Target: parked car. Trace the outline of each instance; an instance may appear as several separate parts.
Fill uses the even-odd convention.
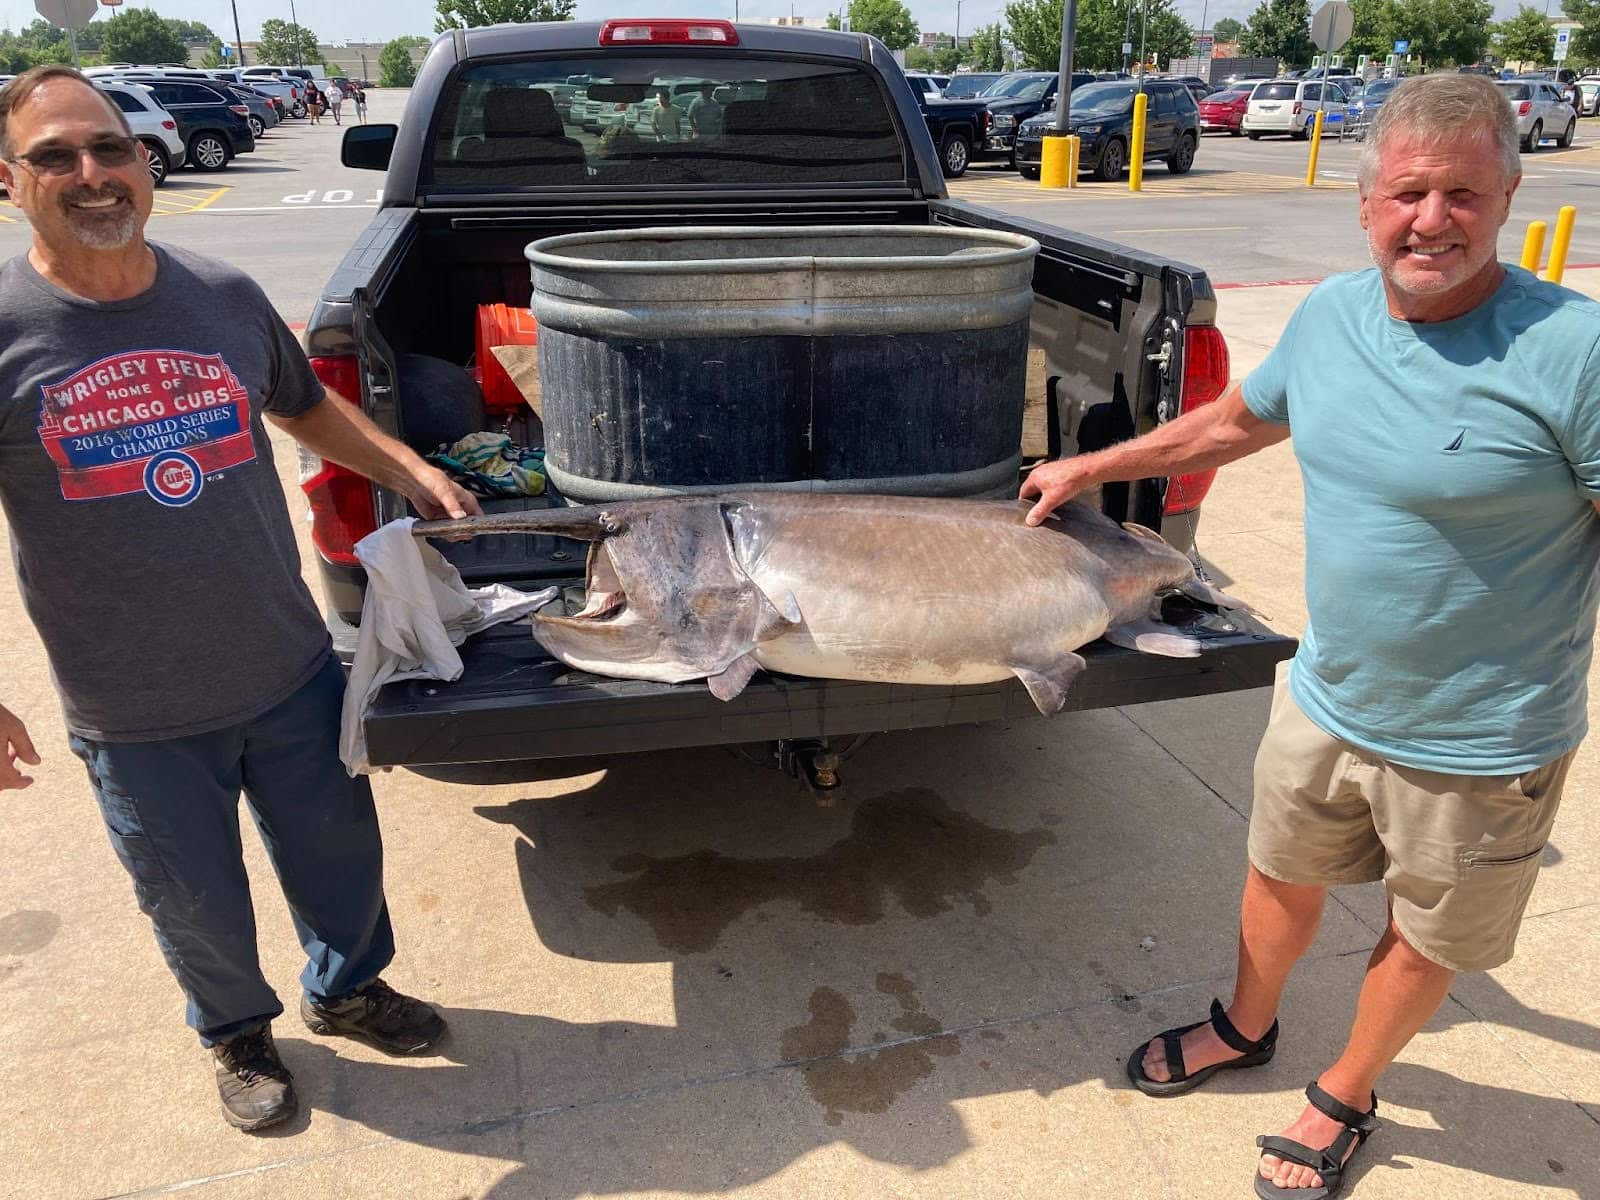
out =
[[[1242,121],[1253,88],[1248,87],[1237,87],[1216,91],[1198,102],[1201,132],[1226,132],[1233,136],[1240,136],[1242,132]]]
[[[286,108],[286,117],[305,118],[308,112],[302,81],[296,79],[292,81],[276,77],[254,76],[249,78],[249,86],[274,97]]]
[[[1307,139],[1318,110],[1342,118],[1346,109],[1345,96],[1336,84],[1318,80],[1283,77],[1256,85],[1251,94],[1242,123],[1243,130],[1250,139],[1255,140],[1268,133],[1282,133],[1292,138]]]
[[[281,119],[272,99],[250,87],[233,84],[218,80],[215,85],[243,103],[249,111],[246,119],[255,138],[262,138],[267,130],[279,124]]]
[[[907,72],[905,76],[906,80],[919,95],[928,98],[938,98],[941,94],[942,90],[935,77],[928,74],[913,72]]]
[[[990,118],[986,103],[980,99],[948,99],[918,92],[916,98],[937,150],[945,178],[957,178],[964,174],[971,161],[973,148],[983,143]]]
[[[1093,173],[1099,180],[1112,181],[1120,178],[1128,162],[1132,136],[1134,98],[1140,88],[1135,81],[1095,82],[1072,90],[1068,129],[1081,137],[1080,170]],[[1184,174],[1192,167],[1200,130],[1198,107],[1187,87],[1179,83],[1153,80],[1143,84],[1148,98],[1144,150],[1145,159],[1164,159],[1171,174]],[[1021,124],[1016,142],[1017,169],[1027,178],[1036,179],[1040,176],[1043,138],[1055,116],[1044,113]]]
[[[149,170],[155,186],[162,186],[172,170],[182,165],[186,154],[186,147],[175,118],[163,108],[150,89],[144,85],[101,78],[94,83],[124,114],[134,135],[143,142],[148,152]]]
[[[1351,122],[1359,124],[1369,122],[1375,117],[1378,111],[1402,81],[1398,79],[1379,79],[1371,82],[1357,95],[1350,100],[1347,116]]]
[[[1585,78],[1579,80],[1577,85],[1580,92],[1580,116],[1593,116],[1600,115],[1600,78]]]
[[[1545,136],[1554,136],[1561,148],[1572,145],[1577,123],[1577,112],[1564,96],[1558,84],[1540,79],[1518,79],[1496,83],[1516,111],[1523,152],[1535,152]]]
[[[254,136],[248,121],[250,110],[243,102],[218,90],[224,86],[155,77],[144,80],[158,101],[176,120],[186,148],[186,164],[196,171],[211,171],[224,169],[236,155],[253,151],[255,147]]]
[[[1208,81],[1192,75],[1180,76],[1169,76],[1160,76],[1158,81],[1177,83],[1183,85],[1191,92],[1197,104],[1205,98],[1216,91],[1215,87]]]
[[[998,73],[969,72],[953,75],[943,89],[945,99],[965,99],[977,96],[1003,76]]]
[[[975,152],[974,159],[1004,159],[1015,167],[1013,144],[1018,126],[1024,121],[1052,107],[1058,91],[1059,75],[1055,72],[1014,72],[995,82],[980,98],[986,101],[989,113],[989,126],[982,147]],[[1074,72],[1070,85],[1075,89],[1093,81],[1092,74]]]

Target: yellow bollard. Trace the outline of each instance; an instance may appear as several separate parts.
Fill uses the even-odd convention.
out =
[[[1563,206],[1558,212],[1557,220],[1545,277],[1548,281],[1558,284],[1562,282],[1569,247],[1576,215],[1575,206]]]
[[[1141,91],[1135,95],[1134,102],[1132,128],[1132,143],[1129,153],[1129,192],[1138,192],[1142,190],[1143,161],[1148,103],[1148,95]]]
[[[1079,179],[1081,144],[1081,137],[1077,135],[1070,135],[1067,139],[1069,146],[1069,160],[1067,186],[1071,188],[1079,187]]]
[[[1325,114],[1324,110],[1319,109],[1315,115],[1314,126],[1311,138],[1310,152],[1306,178],[1306,186],[1314,188],[1320,149],[1320,143],[1323,131]]]
[[[1535,221],[1530,223],[1526,232],[1521,262],[1523,269],[1537,273],[1547,227],[1544,221]]]
[[[1070,160],[1071,156],[1070,137],[1047,134],[1042,140],[1040,178],[1041,187],[1055,189],[1070,187]]]

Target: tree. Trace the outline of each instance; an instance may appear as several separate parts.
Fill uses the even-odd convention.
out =
[[[987,26],[981,27],[972,37],[969,44],[969,55],[972,66],[976,71],[995,72],[1003,70],[1003,39],[1001,25],[997,22]]]
[[[67,63],[71,61],[70,48],[65,32],[40,19],[19,32],[0,30],[0,73],[16,74],[35,66],[56,63]]]
[[[411,87],[418,71],[411,52],[415,47],[424,47],[428,44],[427,39],[420,37],[402,37],[391,41],[384,46],[378,58],[381,87]]]
[[[169,23],[149,9],[131,9],[105,20],[101,48],[107,61],[138,64],[187,63],[188,51],[182,39],[175,34]]]
[[[1121,49],[1132,3],[1131,40],[1137,53],[1143,35],[1145,49],[1163,61],[1192,54],[1194,31],[1173,9],[1173,0],[1149,0],[1148,7],[1139,0],[1079,0],[1074,57],[1074,69],[1103,70],[1122,66]],[[1030,69],[1051,69],[1059,64],[1062,0],[1015,0],[1005,8],[1009,36]]]
[[[500,23],[532,23],[572,20],[576,0],[436,0],[437,16],[435,26],[436,33],[453,29],[477,27]]]
[[[919,30],[909,11],[900,0],[851,0],[849,11],[852,32],[865,33],[879,38],[891,50],[905,49],[919,38]],[[834,12],[827,17],[827,27],[834,29],[841,29],[840,13]]]
[[[1263,0],[1260,6],[1252,13],[1240,38],[1241,49],[1245,55],[1276,58],[1295,66],[1307,65],[1316,51],[1309,34],[1310,8],[1308,0]]]
[[[936,74],[952,74],[963,58],[960,51],[951,46],[924,47],[919,45],[908,47],[906,51],[906,67],[910,70],[918,70]]]
[[[1409,53],[1426,64],[1437,66],[1449,63],[1470,64],[1479,61],[1489,44],[1493,5],[1490,0],[1396,0],[1397,19],[1402,30],[1397,36],[1411,41]]]
[[[298,65],[307,64],[322,65],[318,40],[314,32],[302,24],[297,26],[278,18],[263,21],[257,51],[258,61],[265,64]]]
[[[1217,42],[1236,42],[1243,31],[1243,24],[1235,18],[1226,17],[1214,22],[1211,32]]]
[[[1397,0],[1350,0],[1353,19],[1351,38],[1341,50],[1348,60],[1353,56],[1366,54],[1380,61],[1391,52],[1394,42],[1408,36],[1404,31],[1404,20]]]
[[[1562,11],[1568,18],[1582,23],[1582,28],[1573,31],[1569,51],[1571,61],[1583,64],[1600,64],[1600,0],[1562,0]]]
[[[219,69],[231,66],[231,60],[223,56],[223,42],[214,38],[200,61],[200,66],[205,69]]]
[[[175,35],[187,43],[209,43],[219,41],[216,34],[203,22],[178,19],[167,19],[166,23],[171,27]]]
[[[1554,30],[1541,12],[1524,3],[1514,16],[1493,26],[1492,32],[1498,51],[1506,62],[1537,63],[1543,64],[1552,60],[1555,40]]]

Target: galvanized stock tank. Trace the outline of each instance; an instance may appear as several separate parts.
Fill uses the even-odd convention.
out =
[[[535,242],[525,252],[533,267],[532,308],[539,324],[540,373],[548,471],[557,488],[577,502],[608,501],[739,485],[947,496],[1003,494],[1016,488],[1036,241],[1002,232],[938,227],[845,226],[781,228],[655,228],[558,236]]]

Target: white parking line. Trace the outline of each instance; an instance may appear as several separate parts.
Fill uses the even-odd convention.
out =
[[[197,210],[197,213],[242,213],[284,211],[332,210],[346,210],[360,208],[375,208],[379,206],[375,203],[362,202],[341,204],[310,204],[234,207],[213,207]]]

